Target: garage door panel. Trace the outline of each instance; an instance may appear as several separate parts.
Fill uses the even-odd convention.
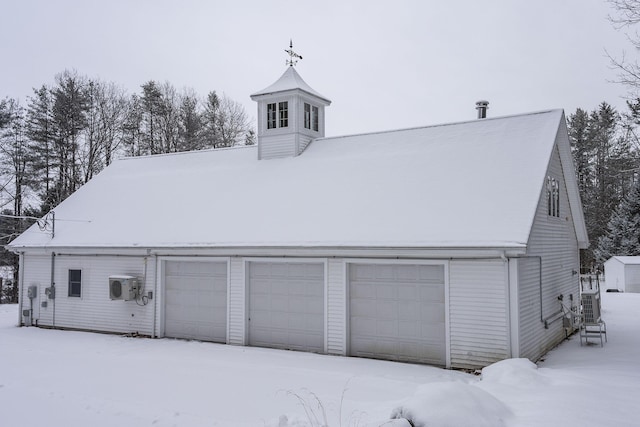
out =
[[[251,262],[249,266],[249,345],[322,352],[324,349],[324,263],[283,263]]]
[[[227,266],[225,262],[166,261],[165,266],[165,336],[169,337],[194,339],[219,342],[226,342],[227,316]]]
[[[442,265],[423,265],[419,267],[419,281],[423,283],[441,284],[444,283],[444,269]]]
[[[376,299],[376,288],[368,283],[358,282],[353,282],[350,286],[350,293],[352,298],[363,299],[365,298],[370,299]]]
[[[395,270],[394,266],[390,265],[376,265],[375,268],[375,277],[374,275],[375,280],[380,280],[387,281],[396,278]]]
[[[444,303],[444,294],[443,290],[441,286],[434,286],[433,284],[429,284],[424,286],[419,289],[419,299],[422,301],[429,301],[435,303]]]
[[[290,316],[285,313],[271,313],[270,319],[270,323],[274,328],[281,329],[289,329],[290,323],[291,323],[289,317]]]
[[[421,311],[420,303],[416,301],[410,301],[408,302],[402,302],[399,306],[398,315],[398,319],[403,320],[410,320],[415,321],[415,319],[420,319]]]
[[[397,336],[397,329],[398,331],[397,321],[379,320],[375,322],[376,326],[376,335],[382,338],[385,338]]]
[[[420,336],[425,342],[436,343],[440,342],[445,339],[445,331],[438,325],[421,324],[420,327]]]
[[[412,283],[416,283],[419,279],[420,273],[420,268],[403,268],[399,269],[395,269],[395,279],[400,282],[405,281]]]
[[[399,299],[404,300],[414,300],[419,298],[419,288],[415,284],[405,285],[399,284],[397,287],[397,294]]]
[[[349,307],[350,329],[350,354],[359,356],[444,365],[446,361],[444,314],[444,265],[380,265],[356,264],[349,266]]]
[[[399,312],[397,304],[390,303],[387,301],[380,301],[379,299],[376,305],[377,307],[376,317],[384,319],[397,319],[399,315],[398,311]]]
[[[411,321],[411,322],[398,321],[398,337],[403,338],[409,338],[414,339],[420,335],[419,325],[415,322]]]
[[[430,305],[421,307],[419,321],[425,324],[437,323],[443,320],[445,315],[445,311],[443,305],[436,306]]]

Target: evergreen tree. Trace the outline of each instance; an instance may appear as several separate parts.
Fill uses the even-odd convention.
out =
[[[125,154],[129,156],[140,156],[143,154],[144,132],[143,128],[144,112],[141,98],[134,93],[129,100],[124,115],[124,119],[122,129],[123,134],[122,137]]]
[[[640,255],[640,180],[634,186],[632,190],[613,213],[607,225],[607,232],[598,239],[595,253],[597,262],[601,264],[612,256],[623,255]]]
[[[161,87],[160,108],[159,113],[160,135],[161,140],[160,147],[160,153],[166,153],[175,152],[179,151],[179,127],[180,104],[179,97],[175,88],[169,82],[165,82]]]
[[[631,133],[625,130],[624,120],[609,104],[602,102],[598,108],[590,113],[579,109],[568,118],[568,127],[580,193],[583,205],[587,230],[591,242],[596,242],[607,230],[607,224],[612,213],[633,185],[638,165],[637,151],[630,138]],[[597,262],[593,247],[583,251],[581,255],[582,270],[592,269]]]
[[[151,80],[141,86],[143,91],[140,101],[142,116],[142,140],[143,146],[139,151],[143,154],[156,154],[161,153],[160,130],[160,125],[159,123],[162,106],[162,93],[156,82]]]
[[[594,146],[589,137],[589,125],[590,121],[589,114],[582,109],[578,108],[575,113],[568,117],[568,130],[571,143],[578,181],[579,189],[583,198],[592,192],[594,179],[591,164],[591,160],[594,150]]]
[[[178,151],[188,151],[201,149],[203,145],[201,136],[202,130],[202,119],[198,109],[198,99],[195,93],[186,91],[181,97],[180,105],[179,128],[179,144]]]
[[[207,96],[204,105],[204,110],[202,115],[204,147],[216,148],[221,147],[219,126],[220,110],[220,99],[215,91],[211,91]]]
[[[41,207],[42,213],[49,211],[55,202],[53,195],[53,189],[54,171],[56,167],[56,157],[54,151],[54,139],[56,132],[53,117],[53,99],[49,89],[44,85],[38,89],[34,89],[34,95],[28,98],[29,102],[27,108],[27,124],[26,133],[29,140],[29,173],[37,183],[35,186],[38,191],[42,203]]]
[[[53,117],[57,132],[55,140],[55,151],[58,158],[58,174],[54,204],[58,204],[76,190],[82,183],[80,163],[80,141],[81,132],[87,127],[87,113],[89,102],[87,94],[87,79],[79,75],[74,71],[66,71],[56,76],[56,86],[53,90]]]

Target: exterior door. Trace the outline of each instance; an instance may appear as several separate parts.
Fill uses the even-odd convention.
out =
[[[318,352],[324,352],[324,263],[316,263],[250,262],[248,279],[249,297],[248,321],[249,325],[248,341],[250,346],[255,346]]]
[[[440,365],[446,365],[445,300],[444,265],[350,264],[349,269],[349,286],[350,354],[354,356]]]
[[[227,262],[218,262],[166,261],[164,281],[165,287],[165,337],[181,338],[226,343],[227,329]]]

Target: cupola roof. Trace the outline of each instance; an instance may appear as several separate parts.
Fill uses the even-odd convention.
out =
[[[298,89],[323,100],[328,104],[331,104],[330,100],[313,89],[307,84],[297,72],[293,66],[289,66],[287,69],[277,81],[264,89],[252,94],[252,98],[262,95]]]

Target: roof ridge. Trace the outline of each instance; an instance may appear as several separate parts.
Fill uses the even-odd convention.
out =
[[[130,160],[145,159],[162,157],[166,157],[195,154],[199,154],[209,152],[217,152],[233,150],[246,149],[253,148],[257,147],[257,143],[252,145],[237,145],[229,147],[211,148],[196,150],[185,151],[166,153],[161,153],[145,155],[137,156],[128,156],[117,159],[119,160]]]
[[[432,128],[452,126],[461,125],[471,123],[482,123],[482,122],[499,120],[512,118],[521,117],[558,112],[563,112],[564,110],[560,108],[553,109],[549,109],[532,112],[493,117],[490,117],[482,119],[473,119],[455,122],[439,123],[430,125],[407,127],[409,128],[401,128],[377,131],[333,136],[317,138],[314,141],[328,140],[346,138],[382,134],[409,131]]]

